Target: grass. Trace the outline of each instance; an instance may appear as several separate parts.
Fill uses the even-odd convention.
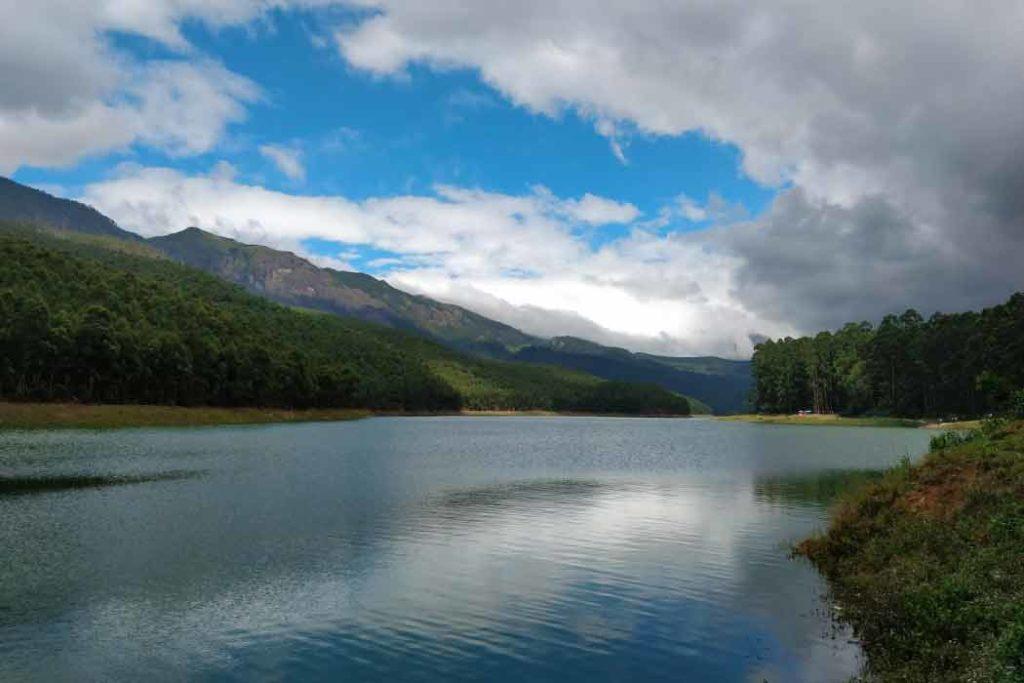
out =
[[[749,414],[723,416],[716,419],[728,421],[737,421],[766,424],[804,425],[819,426],[856,426],[879,427],[919,427],[924,426],[924,422],[920,420],[886,417],[847,417],[835,415]]]
[[[919,464],[904,463],[876,480],[841,497],[826,533],[804,541],[796,550],[808,557],[826,575],[844,619],[852,624],[868,655],[867,680],[900,681],[991,681],[1001,683],[1024,680],[1024,422],[991,424],[969,436],[933,440],[933,451]]]
[[[933,429],[956,430],[976,430],[981,428],[984,424],[984,420],[961,420],[959,421],[940,421],[930,422],[923,425],[926,428]]]
[[[113,428],[155,426],[198,426],[284,422],[349,420],[368,416],[370,411],[347,409],[294,410],[263,408],[227,408],[138,405],[97,405],[58,403],[22,403],[0,402],[0,429],[99,428]]]

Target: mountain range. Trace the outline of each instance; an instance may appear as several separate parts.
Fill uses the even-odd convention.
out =
[[[145,239],[118,226],[113,220],[83,203],[58,197],[0,177],[0,219],[48,225],[56,229],[72,231],[151,250],[170,259],[204,271],[275,302],[414,332],[456,350],[492,359],[546,364],[585,372],[604,379],[652,383],[689,397],[695,412],[731,413],[745,410],[751,385],[750,362],[711,357],[669,357],[633,352],[572,337],[539,338],[461,307],[405,292],[367,274],[320,267],[292,253],[263,246],[246,244],[192,227],[164,236]]]

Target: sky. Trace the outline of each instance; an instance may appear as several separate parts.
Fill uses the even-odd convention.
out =
[[[372,273],[403,289],[456,303],[542,336],[571,334],[640,351],[746,358],[760,338],[808,333],[915,307],[925,315],[994,305],[1024,286],[1024,4],[1016,0],[823,2],[819,0],[350,0],[0,0],[0,173],[49,192],[87,202],[131,230],[150,237],[196,226],[233,238],[294,251],[324,266]]]

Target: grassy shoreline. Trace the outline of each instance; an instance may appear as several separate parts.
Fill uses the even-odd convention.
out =
[[[884,427],[943,429],[964,430],[975,429],[981,426],[981,420],[974,420],[947,422],[903,418],[883,417],[847,417],[836,415],[753,414],[743,414],[739,415],[717,416],[716,420],[782,425],[833,426]]]
[[[834,509],[828,531],[798,545],[797,552],[806,556],[827,578],[841,618],[853,626],[868,655],[867,680],[904,681],[1024,681],[1024,422],[989,426],[968,435],[935,438],[932,452],[918,464],[905,463],[887,472],[881,479],[844,494]]]
[[[179,406],[52,403],[22,403],[0,402],[0,430],[17,429],[85,428],[98,429],[136,427],[236,425],[292,422],[353,420],[371,416],[371,411],[350,409],[328,409],[296,410],[260,408],[183,407]]]
[[[473,410],[426,412],[395,412],[352,409],[320,409],[298,410],[241,407],[235,408],[116,404],[36,403],[0,402],[0,431],[15,429],[59,429],[64,428],[107,429],[141,427],[179,426],[183,427],[353,420],[376,416],[470,416],[548,417],[565,416],[638,417],[686,417],[680,416],[560,412],[541,410]]]

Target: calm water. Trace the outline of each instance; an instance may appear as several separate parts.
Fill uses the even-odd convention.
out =
[[[831,624],[819,577],[804,561],[788,559],[786,545],[821,527],[836,470],[881,467],[924,451],[929,436],[921,430],[769,426],[694,420],[587,418],[453,418],[384,418],[344,423],[218,428],[0,434],[0,475],[63,477],[158,477],[152,481],[0,495],[0,680],[510,680],[842,681],[858,670],[860,654],[848,633]]]

